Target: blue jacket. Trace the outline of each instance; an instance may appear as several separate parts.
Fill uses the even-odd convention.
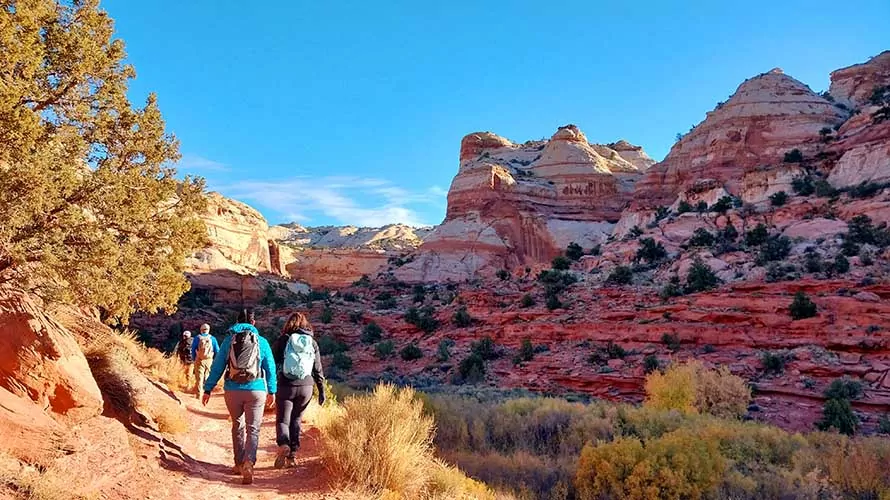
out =
[[[213,353],[215,358],[219,351],[219,344],[215,338],[209,334],[203,334],[203,333],[194,337],[192,342],[191,351],[193,360],[197,360],[197,351],[199,344],[199,338],[204,337],[202,336],[210,337],[212,343]]]
[[[277,391],[276,368],[271,349],[267,340],[261,336],[254,326],[246,323],[239,323],[230,328],[230,333],[223,341],[219,348],[223,354],[215,357],[207,380],[204,386],[204,393],[210,393],[223,375],[227,368],[230,348],[232,340],[232,333],[238,333],[245,330],[251,330],[257,335],[260,352],[261,378],[242,384],[226,379],[224,385],[224,391],[264,391],[274,395]]]

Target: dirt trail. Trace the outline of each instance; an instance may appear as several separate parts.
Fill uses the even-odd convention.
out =
[[[297,468],[278,470],[273,468],[276,448],[275,441],[274,414],[267,411],[261,429],[254,484],[247,486],[241,484],[241,477],[230,474],[233,463],[231,448],[230,422],[221,393],[214,393],[207,406],[203,407],[193,395],[177,394],[184,403],[189,420],[189,432],[175,437],[175,443],[164,439],[154,446],[159,458],[158,476],[147,498],[159,499],[164,498],[186,499],[207,498],[222,500],[247,498],[269,500],[281,499],[314,500],[356,500],[357,496],[333,491],[328,482],[328,476],[319,456],[319,433],[312,423],[315,406],[304,417],[304,429],[301,446],[296,458]]]

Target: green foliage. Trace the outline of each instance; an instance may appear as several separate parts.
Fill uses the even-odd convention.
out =
[[[657,356],[653,354],[650,354],[645,356],[643,360],[644,372],[648,374],[659,369],[661,365],[659,360]]]
[[[571,262],[569,259],[561,255],[554,258],[551,263],[553,270],[567,270],[570,268]]]
[[[384,310],[388,310],[395,309],[398,305],[396,300],[393,296],[385,299],[379,300],[377,302],[377,308]]]
[[[421,304],[425,301],[426,297],[426,287],[421,284],[414,285],[412,290],[413,292],[413,303],[418,304],[416,303],[421,303]]]
[[[838,254],[835,258],[833,267],[833,271],[840,274],[843,274],[849,271],[850,267],[850,264],[847,258],[842,254]]]
[[[354,324],[358,324],[362,322],[363,318],[363,313],[360,311],[356,310],[350,312],[348,318],[349,316],[349,321]]]
[[[454,345],[454,341],[448,338],[443,338],[439,343],[437,349],[437,360],[441,362],[447,362],[451,357],[451,349]]]
[[[890,233],[884,223],[876,227],[872,222],[872,219],[866,215],[858,215],[850,220],[848,224],[848,230],[844,240],[859,244],[870,244],[883,248],[890,245]]]
[[[824,269],[824,265],[819,254],[814,251],[806,253],[805,262],[805,268],[808,273],[819,273]]]
[[[860,382],[844,377],[846,378],[835,379],[824,392],[824,396],[828,399],[840,399],[855,400],[860,398],[863,394],[862,384]]]
[[[704,213],[708,211],[708,207],[707,202],[703,201],[699,201],[696,206],[696,211],[700,213]]]
[[[769,198],[772,206],[780,207],[786,204],[788,197],[787,193],[784,191],[780,191],[771,195]]]
[[[565,254],[566,257],[574,261],[579,260],[584,254],[583,248],[578,244],[574,242],[568,244]],[[552,266],[555,268],[557,266]]]
[[[361,336],[361,342],[365,344],[372,344],[377,342],[382,339],[383,330],[376,322],[372,321],[363,328]]]
[[[400,357],[405,361],[411,361],[423,358],[423,353],[421,349],[414,343],[410,343],[402,348],[400,351]]]
[[[823,179],[818,179],[814,184],[815,192],[818,197],[832,197],[837,195],[837,191],[827,180]]]
[[[767,227],[760,222],[756,227],[746,232],[745,239],[746,246],[755,247],[764,244],[769,238],[769,233]]]
[[[815,192],[815,188],[811,177],[807,175],[803,176],[797,177],[792,178],[792,190],[797,194],[801,196],[810,196]]]
[[[348,346],[344,343],[328,335],[324,335],[317,339],[320,354],[324,356],[348,350]]]
[[[344,352],[335,352],[333,356],[331,361],[331,365],[335,368],[339,370],[346,371],[350,371],[353,366],[353,359]]]
[[[332,308],[326,306],[322,311],[319,320],[324,324],[328,324],[332,322],[334,313]]]
[[[460,377],[460,381],[473,384],[483,381],[486,371],[486,366],[484,358],[477,353],[472,353],[459,363],[458,370]]]
[[[358,298],[355,293],[349,292],[344,292],[342,296],[343,300],[347,302],[355,302],[359,299]]]
[[[785,366],[787,362],[787,357],[782,353],[778,353],[767,351],[761,355],[761,365],[765,373],[778,374],[784,372]]]
[[[890,414],[886,414],[879,417],[878,433],[890,435]]]
[[[553,294],[548,294],[546,297],[545,304],[548,310],[553,310],[562,308],[563,304],[557,295]]]
[[[525,338],[521,340],[521,345],[519,350],[518,357],[521,361],[525,362],[530,361],[533,359],[535,353],[533,345],[530,338]]]
[[[479,340],[471,343],[470,348],[471,353],[478,356],[485,361],[490,360],[497,359],[500,355],[495,347],[493,339],[489,336],[486,336]]]
[[[607,283],[617,285],[626,285],[631,283],[633,279],[633,272],[631,268],[626,266],[617,266],[610,274],[607,279]]]
[[[861,250],[860,244],[855,243],[852,239],[846,238],[842,243],[841,247],[841,251],[842,255],[849,256],[855,256],[859,254]]]
[[[497,277],[502,280],[505,281],[509,280],[511,276],[509,271],[505,269],[499,269],[496,274]]]
[[[641,227],[634,225],[629,231],[627,238],[631,239],[635,239],[641,236],[642,236],[643,232],[640,228]]]
[[[363,274],[359,279],[354,282],[353,281],[353,286],[360,287],[365,287],[370,286],[371,282],[370,278],[367,274]]]
[[[833,428],[842,434],[853,435],[857,430],[859,423],[858,419],[853,412],[849,399],[829,399],[824,403],[822,419],[816,425],[819,430],[827,431]]]
[[[711,212],[723,214],[730,209],[734,207],[733,198],[729,196],[723,196],[716,202],[710,208]]]
[[[783,160],[786,163],[799,163],[803,161],[803,155],[799,149],[795,148],[785,153]]]
[[[761,247],[757,259],[757,263],[761,265],[770,262],[779,261],[784,259],[790,254],[791,246],[791,242],[789,238],[785,236],[770,236]]]
[[[475,321],[472,317],[467,310],[466,306],[460,306],[454,314],[452,318],[452,323],[456,326],[460,328],[465,328],[473,325]]]
[[[711,247],[715,241],[714,235],[704,228],[697,228],[687,243],[691,247]]]
[[[589,255],[596,256],[600,255],[601,253],[601,245],[598,244],[591,248]]]
[[[669,207],[660,206],[656,208],[655,215],[655,221],[658,222],[668,217],[670,213]]]
[[[796,266],[789,264],[772,263],[767,266],[765,278],[767,282],[772,283],[783,281],[788,281],[795,280],[799,278],[798,270]]]
[[[174,313],[178,300],[190,287],[184,273],[186,257],[207,245],[207,230],[201,216],[208,210],[202,178],[179,178],[173,164],[180,159],[178,140],[167,131],[154,93],[149,93],[142,108],[131,106],[127,88],[136,71],[127,63],[123,40],[115,39],[113,20],[93,1],[63,2],[37,0],[26,2],[6,2],[0,12],[0,88],[0,270],[9,285],[36,293],[46,301],[97,308],[105,322],[124,325],[134,311]]]
[[[715,288],[720,283],[719,279],[710,267],[701,260],[696,258],[691,266],[687,277],[685,289],[685,293],[697,293]]]
[[[888,183],[884,183],[866,182],[864,181],[856,186],[850,187],[847,191],[851,198],[870,198],[882,190],[888,187]]]
[[[544,270],[539,273],[537,280],[545,285],[545,291],[548,295],[560,293],[569,286],[577,282],[577,278],[570,272],[554,270]]]
[[[524,294],[520,301],[520,305],[521,307],[526,308],[531,307],[535,305],[535,301],[533,297],[529,294]]]
[[[376,357],[382,360],[390,358],[394,354],[395,350],[394,343],[390,340],[387,340],[376,343],[374,350],[374,353]]]
[[[817,315],[817,307],[804,292],[798,291],[795,295],[793,300],[789,308],[789,313],[794,320],[806,319]]]
[[[884,86],[876,86],[869,100],[870,104],[880,107],[870,115],[871,116],[875,124],[881,123],[890,119],[890,85]]]
[[[692,212],[693,208],[687,201],[683,200],[678,203],[677,212],[679,214],[687,213],[688,212]]]
[[[636,254],[636,260],[643,260],[650,263],[655,263],[664,259],[667,255],[667,253],[663,246],[659,241],[657,244],[653,238],[643,238],[639,240],[640,246]]]
[[[435,318],[435,310],[430,304],[419,309],[414,307],[409,308],[405,313],[404,318],[406,322],[413,325],[426,333],[430,333],[436,330],[440,325],[439,320]]]
[[[660,292],[659,295],[663,300],[667,300],[669,298],[681,296],[684,294],[683,289],[680,285],[680,280],[678,276],[671,276],[669,283],[664,286]]]
[[[662,343],[670,350],[673,352],[679,351],[681,347],[681,341],[678,335],[672,334],[664,333],[661,338]]]

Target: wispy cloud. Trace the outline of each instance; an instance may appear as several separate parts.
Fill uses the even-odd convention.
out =
[[[219,186],[219,190],[232,197],[280,213],[287,219],[309,224],[320,214],[344,224],[377,227],[393,223],[400,223],[416,226],[430,225],[431,221],[424,220],[417,209],[424,206],[441,208],[445,194],[441,188],[434,187],[419,191],[408,190],[384,179],[342,176],[330,176],[321,178],[299,177],[283,181],[244,181],[225,186]]]
[[[181,172],[186,174],[195,172],[220,171],[224,171],[229,168],[224,164],[195,154],[185,153],[176,165]]]

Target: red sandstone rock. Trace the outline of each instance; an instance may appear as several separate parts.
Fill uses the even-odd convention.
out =
[[[867,102],[875,87],[890,84],[890,51],[885,51],[864,63],[836,70],[831,73],[831,83],[828,91],[836,101],[850,107],[859,107]]]

